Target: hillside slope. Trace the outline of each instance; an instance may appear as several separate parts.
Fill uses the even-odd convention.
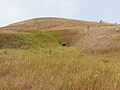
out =
[[[119,51],[120,49],[120,26],[108,26],[106,27],[94,28],[87,31],[85,35],[81,40],[77,42],[76,46],[81,46],[85,47],[87,50],[98,51],[108,52],[115,51]]]
[[[58,45],[59,44],[63,45],[62,44],[63,42],[67,44],[69,46],[74,46],[81,47],[87,50],[92,51],[100,51],[107,52],[112,50],[117,51],[119,51],[120,45],[120,25],[115,24],[105,23],[92,22],[77,20],[68,19],[60,18],[36,18],[32,19],[12,24],[7,26],[0,29],[0,35],[1,33],[0,39],[2,36],[2,34],[15,34],[22,33],[29,34],[35,32],[40,32],[42,31],[56,33],[59,37]]]

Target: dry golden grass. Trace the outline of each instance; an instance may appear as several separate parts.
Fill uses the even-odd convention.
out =
[[[31,90],[119,90],[120,88],[120,57],[118,56],[112,56],[108,54],[104,55],[95,55],[83,53],[81,49],[73,47],[58,47],[60,48],[52,49],[32,49],[28,50],[12,49],[4,49],[0,50],[0,89],[3,90],[26,90],[24,89]]]
[[[16,23],[9,25],[5,27],[2,28],[4,29],[13,30],[17,31],[15,30],[23,30],[23,31],[27,30],[31,31],[29,30],[59,30],[65,28],[63,29],[68,28],[69,28],[69,29],[74,27],[78,27],[79,26],[92,28],[96,27],[109,26],[119,26],[115,24],[105,23],[91,22],[79,20],[68,19],[60,18],[35,18],[33,19],[32,19]]]

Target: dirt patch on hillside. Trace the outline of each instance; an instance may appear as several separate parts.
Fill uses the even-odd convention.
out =
[[[116,50],[120,49],[120,38],[119,40],[120,36],[120,26],[112,26],[110,27],[111,26],[107,27],[93,28],[89,30],[88,30],[85,35],[75,46],[81,46],[87,49],[88,50],[95,51],[99,50],[97,51],[107,50],[105,51],[110,51],[111,49]]]

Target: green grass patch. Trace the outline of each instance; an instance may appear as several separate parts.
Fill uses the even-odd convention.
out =
[[[58,47],[59,45],[59,38],[55,33],[47,32],[30,32],[32,33],[27,34],[29,33],[25,33],[9,34],[1,34],[0,37],[0,48],[23,48],[21,49],[36,48],[40,47],[45,48],[49,48]]]

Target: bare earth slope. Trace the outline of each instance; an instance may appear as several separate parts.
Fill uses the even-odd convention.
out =
[[[32,19],[16,23],[9,25],[5,27],[1,28],[0,33],[9,33],[24,32],[39,31],[43,31],[56,32],[60,34],[60,43],[65,42],[69,45],[73,46],[82,47],[86,49],[86,50],[95,51],[108,51],[106,52],[113,50],[118,51],[120,47],[120,25],[105,23],[92,22],[76,20],[69,19],[57,18],[34,18],[36,19]]]
[[[113,50],[118,51],[120,48],[120,26],[109,26],[105,27],[93,28],[87,31],[85,35],[76,45],[77,46],[83,46],[88,50],[101,51],[101,50],[105,52],[108,52]]]

